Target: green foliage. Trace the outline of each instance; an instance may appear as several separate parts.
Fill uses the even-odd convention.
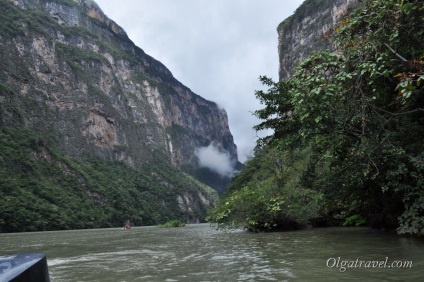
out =
[[[61,5],[72,7],[77,7],[78,5],[76,1],[72,0],[55,0],[55,2]]]
[[[185,225],[185,223],[180,220],[172,220],[168,221],[164,224],[159,226],[162,227],[166,228],[179,227],[184,227]]]
[[[22,28],[19,24],[19,20],[23,17],[23,12],[18,8],[13,5],[11,5],[10,1],[6,0],[0,0],[0,35],[11,35],[13,36],[24,35]]]
[[[353,215],[347,218],[343,224],[343,226],[360,226],[366,224],[366,219],[365,219],[359,215],[355,214],[357,215]]]
[[[26,36],[25,29],[30,28],[33,33],[40,33],[48,37],[49,36],[48,29],[57,25],[53,18],[38,9],[31,9],[23,10],[18,7],[14,5],[8,0],[0,0],[0,35],[17,37],[18,36]]]
[[[421,234],[424,229],[422,199],[424,193],[423,154],[422,141],[424,137],[424,88],[422,83],[424,71],[424,44],[422,40],[424,33],[424,2],[416,0],[406,1],[380,0],[366,1],[355,11],[341,20],[333,35],[338,53],[316,52],[303,61],[289,80],[276,83],[264,76],[259,79],[269,87],[268,91],[257,91],[256,96],[265,107],[254,114],[263,121],[254,129],[273,129],[274,134],[261,140],[257,145],[269,152],[270,147],[298,158],[309,150],[309,159],[304,159],[305,170],[298,184],[303,189],[308,188],[323,194],[324,205],[322,210],[330,217],[342,214],[357,214],[366,215],[365,220],[375,227],[397,228],[400,233]],[[258,181],[254,178],[261,174],[253,172],[253,176],[239,175],[233,182],[248,186]],[[256,170],[263,171],[270,168],[261,155],[255,155]],[[241,193],[242,186],[236,188],[230,183],[232,192],[227,197]],[[288,175],[288,182],[296,183],[294,175]],[[358,223],[359,218],[350,218],[347,222]],[[271,176],[264,175],[263,181]]]
[[[406,209],[403,214],[399,217],[400,225],[397,230],[399,234],[416,234],[421,236],[424,235],[424,196],[421,195],[418,199],[412,202],[412,204],[406,204]]]
[[[286,185],[280,188],[268,178],[267,180],[247,186],[233,193],[224,199],[216,209],[210,215],[209,220],[223,225],[232,228],[242,227],[254,231],[278,229],[295,228],[299,226],[308,224],[309,220],[317,216],[319,209],[320,195],[312,190]]]
[[[0,83],[0,94],[7,94],[12,93],[12,90],[10,86],[6,84]]]
[[[106,60],[101,55],[97,53],[92,51],[84,50],[80,48],[57,42],[55,45],[56,50],[60,56],[64,58],[66,62],[70,64],[71,67],[76,68],[81,68],[81,64],[85,61],[86,62],[101,62]]]
[[[135,225],[153,225],[174,218],[180,218],[187,222],[205,217],[207,206],[200,204],[199,193],[208,195],[209,191],[159,158],[157,162],[153,162],[142,171],[133,170],[119,163],[112,163],[97,159],[85,161],[77,160],[64,155],[55,145],[55,141],[39,135],[27,128],[1,129],[0,135],[0,232],[36,231],[66,229],[92,228],[120,226],[127,218]],[[178,195],[189,195],[193,200],[191,212],[181,210],[177,199]]]
[[[301,186],[302,177],[307,170],[306,160],[310,159],[306,155],[308,151],[290,153],[270,147],[268,151],[259,153],[246,164],[246,168],[237,175],[230,184],[230,190],[215,209],[209,214],[208,221],[217,223],[223,227],[236,228],[240,227],[255,231],[294,228],[308,224],[313,219],[319,216],[322,202],[322,195],[314,190]],[[304,159],[299,158],[301,155]]]

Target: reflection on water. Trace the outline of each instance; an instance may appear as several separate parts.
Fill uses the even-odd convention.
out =
[[[20,252],[41,252],[47,255],[52,281],[218,281],[356,281],[361,279],[365,281],[423,281],[424,277],[424,241],[412,238],[404,238],[363,228],[331,228],[313,229],[280,233],[263,233],[253,234],[242,231],[226,232],[217,230],[205,224],[175,228],[141,227],[129,230],[115,229],[106,229],[10,234],[0,234],[0,256]],[[326,265],[329,258],[352,261],[357,260],[384,260],[387,256],[389,262],[396,260],[413,261],[413,267],[405,269],[371,268],[349,268],[343,273],[336,267],[330,268]]]

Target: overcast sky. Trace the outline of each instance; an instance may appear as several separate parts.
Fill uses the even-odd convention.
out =
[[[255,90],[262,89],[258,76],[266,75],[278,80],[278,36],[276,30],[278,24],[293,13],[304,0],[208,0],[126,0],[122,1],[110,0],[95,0],[107,16],[125,29],[131,40],[148,54],[160,61],[170,70],[177,79],[197,94],[216,103],[227,111],[230,129],[238,147],[239,160],[243,162],[251,155],[258,135],[251,127],[260,122],[250,113],[262,107],[254,96]]]

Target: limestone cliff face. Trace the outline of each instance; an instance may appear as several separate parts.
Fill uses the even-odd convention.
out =
[[[312,51],[323,50],[333,50],[332,42],[321,38],[330,28],[334,27],[341,18],[348,10],[348,8],[357,3],[357,0],[306,0],[295,12],[292,16],[284,20],[277,28],[278,36],[278,49],[280,61],[279,74],[280,81],[288,79],[293,72],[297,64],[308,56]]]
[[[54,134],[63,150],[70,156],[83,159],[95,155],[107,160],[120,161],[139,169],[153,161],[156,154],[166,155],[173,165],[190,172],[198,165],[194,150],[214,142],[220,150],[227,152],[235,163],[237,162],[237,149],[228,126],[227,113],[215,104],[197,95],[174,78],[165,66],[145,53],[128,38],[124,30],[106,16],[93,0],[1,0],[1,6],[13,4],[16,14],[0,30],[0,82],[13,90],[14,95],[0,97],[0,104],[4,106],[0,121],[1,126],[25,125],[45,134]],[[15,105],[14,109],[5,106],[6,102]]]

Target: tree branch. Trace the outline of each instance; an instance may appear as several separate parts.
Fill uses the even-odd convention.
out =
[[[399,58],[403,61],[406,62],[408,62],[408,60],[407,60],[399,54],[390,46],[386,43],[384,43],[386,47],[388,47],[391,52],[393,53]]]
[[[377,107],[374,108],[376,109],[383,112],[387,113],[393,116],[398,116],[402,115],[411,114],[417,112],[424,112],[424,108],[418,108],[410,111],[394,113],[387,111]]]

